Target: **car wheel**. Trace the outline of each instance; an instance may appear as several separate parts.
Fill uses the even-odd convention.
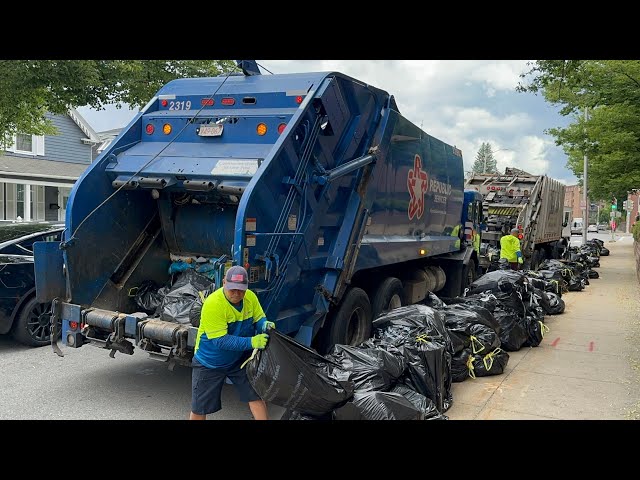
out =
[[[28,346],[38,347],[50,344],[51,340],[51,328],[50,324],[51,312],[51,303],[41,303],[37,302],[36,298],[32,297],[23,305],[14,322],[12,334],[17,341]],[[61,330],[61,321],[58,330],[58,337],[60,336]]]

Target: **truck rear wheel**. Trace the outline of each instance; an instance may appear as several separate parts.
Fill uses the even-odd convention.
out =
[[[372,313],[370,301],[365,291],[360,288],[354,287],[347,291],[342,300],[335,311],[330,314],[329,322],[325,328],[327,328],[326,335],[322,342],[321,349],[325,354],[330,352],[334,345],[338,344],[355,346],[370,338],[372,325]]]
[[[477,277],[476,264],[473,258],[471,258],[466,266],[465,266],[463,274],[463,282],[462,291],[474,282]]]
[[[372,310],[372,319],[375,319],[379,316],[395,308],[401,307],[405,303],[403,299],[404,294],[402,282],[398,278],[390,277],[384,280],[378,287],[373,295]]]

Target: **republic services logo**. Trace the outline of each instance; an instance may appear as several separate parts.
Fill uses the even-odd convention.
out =
[[[407,185],[410,196],[410,201],[408,207],[408,217],[410,221],[415,217],[417,219],[421,218],[424,213],[424,196],[427,191],[428,181],[428,177],[427,172],[421,169],[422,163],[420,156],[417,153],[414,158],[414,168],[408,172]]]

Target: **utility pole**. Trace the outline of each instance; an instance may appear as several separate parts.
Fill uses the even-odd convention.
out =
[[[583,232],[583,244],[586,244],[587,240],[588,218],[589,206],[587,189],[588,183],[587,173],[588,167],[587,168],[588,160],[587,162],[586,143],[586,133],[587,111],[587,107],[585,106],[584,116],[585,124],[585,150],[584,154],[583,177],[583,196],[584,204],[585,208],[583,216],[583,226],[582,224]]]
[[[630,226],[631,214],[633,209],[630,205],[632,200],[631,201],[631,197],[630,192],[627,192],[627,200],[625,204],[626,206],[625,212],[626,216],[626,234],[630,233]]]

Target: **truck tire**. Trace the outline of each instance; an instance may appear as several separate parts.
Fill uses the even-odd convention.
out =
[[[393,309],[405,305],[403,287],[402,283],[398,278],[392,277],[388,277],[379,285],[372,297],[373,298],[372,307],[372,319],[375,319],[379,316]]]
[[[330,352],[334,345],[338,344],[355,346],[370,338],[372,326],[372,313],[370,301],[365,291],[360,288],[355,287],[348,290],[334,312],[330,313],[329,324],[324,328],[327,328],[326,335],[323,340],[321,349],[325,354]]]
[[[12,329],[12,336],[19,342],[28,346],[37,347],[50,344],[51,340],[51,330],[50,326],[51,308],[51,303],[41,303],[37,302],[36,298],[32,296],[22,307],[16,317]],[[59,337],[62,329],[58,328]]]
[[[463,275],[463,280],[462,291],[474,282],[477,277],[477,273],[475,260],[472,257],[464,268]]]

